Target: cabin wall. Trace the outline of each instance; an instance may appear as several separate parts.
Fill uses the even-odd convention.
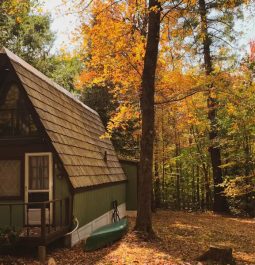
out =
[[[67,197],[71,198],[70,186],[69,185],[67,178],[62,175],[60,175],[56,174],[56,170],[54,170],[54,199],[58,200],[61,199],[66,199]],[[65,219],[66,213],[66,209],[64,203],[64,201],[60,202],[61,201],[57,201],[55,204],[55,223],[56,225],[60,225],[62,219],[62,223]]]
[[[0,140],[0,160],[18,160],[21,162],[20,185],[20,194],[19,198],[13,198],[9,199],[0,197],[0,203],[11,203],[15,204],[20,203],[24,203],[24,196],[25,162],[25,153],[31,153],[50,152],[50,148],[47,144],[42,142],[36,144],[33,140],[29,141],[18,141],[20,142],[9,140]],[[13,226],[18,227],[22,227],[24,224],[24,214],[25,210],[23,205],[18,205],[12,206],[11,211],[9,206],[0,206],[0,227],[6,227],[10,226],[10,210],[12,213],[12,222]],[[64,199],[71,196],[70,187],[67,178],[62,174],[56,174],[57,170],[55,170],[55,162],[54,164],[53,194],[53,199]],[[61,218],[60,217],[60,201],[55,204],[56,217],[56,222],[59,223]],[[65,216],[65,206],[62,201],[62,215],[63,221]]]
[[[24,168],[25,158],[25,153],[36,152],[44,152],[49,150],[45,144],[41,143],[28,142],[24,141],[0,140],[0,160],[18,160],[21,162],[20,185],[20,194],[19,198],[10,198],[12,199],[4,198],[0,198],[0,203],[13,203],[15,204],[24,202],[24,186],[25,172]],[[12,225],[18,228],[24,226],[24,206],[20,205],[14,205],[11,210],[9,206],[0,206],[0,227],[6,227],[10,226],[10,214],[12,217]]]
[[[69,187],[68,182],[66,177],[62,176],[60,177],[55,174],[54,175],[54,198],[57,199],[63,199],[71,196]]]
[[[126,202],[126,183],[122,183],[120,184],[114,184],[111,186],[107,186],[86,191],[77,193],[74,195],[73,208],[73,215],[79,220],[80,227],[88,223],[109,211],[112,209],[112,202],[117,199],[118,205],[122,204]]]
[[[9,206],[0,206],[0,228],[2,228],[2,229],[10,227],[10,219],[11,217],[12,219],[12,226],[14,226],[17,230],[22,227],[23,227],[24,221],[24,207],[20,205],[15,205],[13,207],[12,205],[11,216],[10,218],[10,214],[10,210]],[[15,202],[14,201],[6,200],[2,201],[1,199],[0,203],[13,203]],[[19,200],[15,201],[16,204],[17,203],[23,203],[23,201]]]
[[[136,211],[137,209],[137,203],[138,183],[138,162],[129,161],[123,160],[120,161],[120,162],[124,172],[127,178],[126,198],[126,209],[129,211]]]
[[[111,186],[106,186],[85,191],[74,194],[73,215],[78,219],[79,223],[79,229],[69,235],[65,237],[65,242],[68,247],[73,246],[82,240],[86,240],[90,234],[98,228],[108,224],[112,223],[112,202],[117,199],[118,203],[118,209],[120,218],[126,217],[126,183],[120,183],[118,184],[111,184]]]

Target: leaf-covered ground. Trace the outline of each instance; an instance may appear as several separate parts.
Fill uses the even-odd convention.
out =
[[[81,245],[77,246],[72,249],[58,248],[53,248],[48,251],[48,258],[53,258],[57,264],[70,265],[96,264],[100,265],[121,264],[157,264],[159,265],[184,264],[188,265],[199,264],[195,259],[210,247],[210,245],[221,245],[233,248],[236,263],[242,265],[244,264],[255,265],[255,220],[224,217],[208,213],[190,213],[166,211],[158,211],[153,217],[154,229],[160,239],[144,242],[131,230],[135,220],[134,216],[129,218],[130,226],[130,232],[120,241],[111,246],[98,251],[87,253],[83,251]],[[22,264],[33,265],[40,263],[30,256],[20,257],[0,256],[0,265],[9,265],[13,264],[18,265]]]

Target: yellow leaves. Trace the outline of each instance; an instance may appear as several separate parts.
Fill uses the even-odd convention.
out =
[[[43,8],[39,6],[40,7],[36,8],[36,12],[40,14],[43,14],[44,10]]]
[[[255,190],[254,182],[255,178],[253,175],[249,175],[251,176],[238,176],[233,179],[226,180],[224,184],[225,184],[226,188],[225,187],[225,192],[227,196],[232,197],[242,196],[249,193],[254,192]]]
[[[17,17],[16,19],[16,23],[19,24],[23,21],[22,20],[21,17]]]
[[[11,0],[7,1],[3,1],[2,6],[2,11],[6,12],[6,14],[13,16],[17,16],[17,18],[23,14],[29,11],[30,6],[30,2],[27,0]],[[18,18],[17,23],[19,23],[19,19]]]
[[[110,122],[107,127],[109,133],[110,133],[117,128],[120,129],[125,130],[128,126],[128,121],[129,121],[133,119],[137,119],[140,113],[133,109],[133,107],[129,105],[121,105],[119,108],[118,112],[113,116]]]
[[[108,126],[108,131],[111,132],[116,128],[124,130],[127,126],[127,122],[137,116],[137,111],[133,104],[137,105],[139,98],[138,93],[140,86],[140,81],[143,64],[143,59],[145,51],[145,40],[138,28],[136,13],[143,7],[139,5],[139,1],[119,2],[107,1],[95,0],[91,6],[91,18],[84,23],[80,31],[80,36],[83,40],[82,45],[82,50],[85,51],[81,58],[85,60],[84,70],[81,74],[78,81],[79,87],[93,86],[93,84],[102,85],[111,83],[110,92],[119,100],[121,107],[117,109]]]
[[[234,162],[231,162],[223,164],[220,166],[219,167],[223,169],[226,168],[230,168],[236,165],[238,163]]]
[[[229,103],[226,105],[226,108],[229,115],[235,115],[236,113],[236,109],[233,104]]]
[[[160,12],[160,8],[157,6],[153,6],[149,8],[151,9],[149,10],[152,12],[156,12],[154,13]]]
[[[180,33],[178,29],[174,30],[172,30],[171,33],[172,38],[174,38],[178,37]]]

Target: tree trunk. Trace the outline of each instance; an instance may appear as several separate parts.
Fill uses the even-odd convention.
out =
[[[155,77],[157,62],[159,44],[160,28],[160,3],[156,0],[149,0],[149,13],[148,30],[147,41],[142,78],[140,101],[142,118],[141,154],[140,157],[139,185],[138,192],[138,204],[136,224],[135,229],[139,231],[147,233],[150,235],[153,233],[152,227],[151,210],[152,179],[153,157],[154,127],[154,121],[155,117],[154,106],[155,82]]]
[[[208,110],[208,118],[210,122],[210,129],[209,134],[210,146],[209,150],[211,158],[213,176],[214,184],[214,197],[213,210],[220,213],[224,212],[228,212],[229,208],[228,209],[228,204],[226,198],[223,193],[223,187],[219,186],[223,182],[222,171],[220,167],[221,163],[221,154],[220,149],[216,143],[218,135],[217,130],[217,110],[218,104],[217,100],[213,95],[213,86],[211,86],[207,102]],[[207,13],[206,7],[205,0],[199,0],[199,6],[201,21],[201,33],[203,37],[203,44],[204,64],[206,75],[211,75],[213,71],[212,63],[211,50],[210,51],[211,44],[211,40],[209,36],[208,28]]]
[[[195,174],[194,165],[192,165],[192,209],[194,210],[196,208],[195,205],[196,198],[195,195],[196,197],[195,182]]]
[[[174,119],[174,123],[175,141],[175,157],[178,159],[175,159],[176,173],[176,208],[179,210],[181,210],[181,188],[184,186],[181,186],[181,164],[179,160],[180,152],[180,144],[178,132],[176,126],[176,122]],[[183,192],[182,193],[183,195]]]
[[[197,184],[196,186],[197,190],[196,197],[197,205],[197,209],[201,209],[200,196],[200,173],[199,166],[197,166],[197,178],[196,182],[197,180],[196,184]]]
[[[166,200],[165,187],[165,155],[165,133],[164,118],[164,114],[165,114],[164,110],[164,106],[162,104],[161,109],[161,120],[162,136],[162,200],[165,205]]]
[[[209,173],[209,169],[205,163],[203,163],[204,180],[205,192],[205,206],[207,210],[209,210],[211,205],[211,193],[210,188]]]
[[[252,171],[252,164],[253,166],[252,159],[252,153],[251,149],[249,136],[245,129],[245,132],[243,138],[243,146],[245,158],[245,177],[246,175],[245,181],[245,185],[250,186],[252,186],[252,179],[248,177],[252,174],[254,175]],[[254,203],[251,202],[254,201],[253,196],[253,194],[248,192],[248,190],[246,190],[246,193],[244,197],[245,203],[245,210],[249,217],[254,217],[254,213],[255,211],[254,207]]]
[[[200,184],[201,190],[201,205],[200,203],[201,207],[201,210],[204,211],[205,209],[205,188],[204,183],[205,179],[204,181],[204,176],[200,178],[201,182]]]
[[[158,151],[155,152],[154,167],[154,176],[155,174],[154,188],[155,206],[155,208],[160,208],[161,206],[161,183],[159,173],[159,164],[158,155]],[[158,144],[157,141],[156,144]]]

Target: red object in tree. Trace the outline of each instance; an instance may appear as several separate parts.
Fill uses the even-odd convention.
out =
[[[250,41],[249,45],[250,43],[250,61],[255,61],[255,40],[251,41]]]

